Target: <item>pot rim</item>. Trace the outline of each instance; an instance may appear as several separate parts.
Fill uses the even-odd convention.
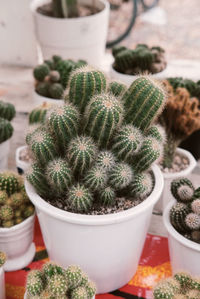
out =
[[[68,222],[81,225],[107,225],[127,221],[134,216],[138,216],[156,203],[161,195],[164,185],[164,180],[161,172],[158,166],[154,165],[152,169],[154,175],[155,181],[154,189],[153,190],[149,197],[146,198],[143,202],[136,206],[124,211],[112,214],[102,215],[88,215],[78,214],[70,212],[64,211],[51,205],[41,198],[35,191],[34,187],[26,180],[25,185],[26,191],[30,199],[37,209],[42,210],[42,212],[51,216],[64,222]]]
[[[172,225],[169,218],[169,213],[171,208],[176,202],[176,200],[174,199],[170,201],[166,207],[163,214],[163,221],[165,226],[167,230],[169,235],[170,235],[180,243],[186,247],[187,247],[194,250],[198,251],[200,254],[200,244],[198,244],[190,240],[189,240],[176,231],[174,227]]]
[[[37,8],[44,3],[47,3],[51,1],[45,0],[33,0],[30,6],[32,12],[35,16],[39,16],[47,20],[50,20],[58,22],[65,22],[72,21],[74,22],[82,20],[86,20],[94,18],[100,16],[105,13],[105,11],[109,10],[110,6],[109,2],[105,0],[97,0],[102,3],[103,3],[104,7],[101,11],[92,15],[82,17],[64,18],[60,18],[47,16],[42,14],[38,12],[37,13]]]
[[[188,151],[184,149],[178,147],[176,151],[178,153],[182,154],[182,155],[187,157],[189,161],[189,164],[187,168],[181,171],[173,173],[166,173],[162,172],[164,177],[164,179],[174,179],[178,177],[182,177],[186,176],[190,173],[192,172],[192,171],[195,167],[197,163],[197,162],[193,155]]]
[[[13,226],[9,228],[4,228],[0,227],[0,236],[6,235],[8,233],[13,233],[23,228],[28,224],[32,222],[35,216],[35,212],[34,214],[30,216],[26,219],[20,223]]]

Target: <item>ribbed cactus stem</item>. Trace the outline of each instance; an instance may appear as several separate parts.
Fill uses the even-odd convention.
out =
[[[41,168],[37,163],[33,163],[26,173],[26,177],[27,179],[33,186],[36,190],[41,196],[45,196],[49,194],[49,188],[45,175],[43,168]]]
[[[112,206],[115,202],[116,197],[116,193],[113,188],[112,188],[108,186],[109,187],[104,188],[103,190],[99,190],[99,196],[100,202],[104,205]]]
[[[27,285],[26,283],[28,294],[29,294],[33,296],[37,296],[41,294],[42,291],[44,286],[43,283],[41,272],[38,270],[33,270],[28,274],[27,279]]]
[[[107,180],[107,175],[105,169],[97,167],[92,167],[88,172],[85,178],[84,179],[85,185],[92,190],[96,190],[104,188],[106,184]]]
[[[7,121],[11,121],[14,117],[16,113],[16,111],[14,105],[10,103],[2,101],[0,101],[0,117],[9,120]]]
[[[147,130],[145,135],[148,136],[150,136],[154,138],[163,143],[166,141],[166,133],[164,127],[160,126],[162,125],[157,124],[152,126]]]
[[[126,90],[127,92],[127,86],[124,84],[116,81],[112,81],[111,83],[110,81],[108,88],[108,92],[112,94],[116,97],[121,97],[125,92]]]
[[[5,172],[0,173],[0,189],[1,191],[5,190],[9,196],[10,195],[13,194],[13,193],[18,191],[20,187],[19,180],[19,179],[18,175],[13,172],[9,171],[5,171]]]
[[[89,211],[92,205],[93,199],[92,195],[88,188],[87,188],[82,185],[78,184],[71,187],[68,192],[67,199],[66,199],[70,207],[76,211],[77,212]]]
[[[109,179],[111,186],[112,186],[117,189],[122,189],[128,186],[132,182],[133,178],[133,172],[131,168],[128,164],[124,163],[116,163],[116,164],[111,170],[109,174]]]
[[[47,288],[51,296],[56,298],[58,296],[65,296],[68,289],[68,284],[67,286],[66,278],[64,276],[59,274],[56,274],[52,276],[50,281],[48,281]]]
[[[113,152],[107,151],[100,151],[98,154],[96,161],[96,165],[101,168],[105,169],[107,171],[111,170],[111,169],[114,165],[116,162],[116,160],[113,154],[111,153]]]
[[[52,105],[45,102],[43,104],[37,107],[30,112],[29,117],[29,124],[38,123],[44,123],[47,111],[51,106]]]
[[[173,180],[171,184],[171,192],[172,194],[178,202],[179,201],[185,203],[187,203],[191,201],[194,193],[194,187],[192,183],[189,179],[185,178],[181,178],[179,179]]]
[[[188,214],[190,210],[188,206],[186,204],[182,203],[177,203],[171,208],[170,213],[170,221],[174,228],[180,232],[185,232],[188,230],[185,222],[185,218]]]
[[[139,174],[135,175],[133,182],[131,185],[131,191],[134,196],[141,198],[145,198],[151,193],[153,186],[153,180],[151,174],[147,173],[141,173],[143,174]]]
[[[67,283],[70,289],[73,289],[80,285],[82,280],[82,275],[83,273],[80,267],[75,265],[72,265],[68,267],[65,273],[66,277]]]

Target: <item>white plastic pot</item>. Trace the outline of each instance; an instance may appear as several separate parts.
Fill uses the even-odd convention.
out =
[[[8,158],[10,147],[10,139],[9,139],[1,143],[0,144],[0,170],[4,170],[8,168]]]
[[[34,90],[33,92],[32,103],[35,105],[33,106],[38,106],[43,104],[45,102],[49,104],[62,104],[65,102],[61,99],[54,99],[45,97],[40,95]]]
[[[35,22],[36,32],[37,38],[41,48],[44,59],[48,59],[54,55],[60,55],[66,59],[85,59],[90,64],[100,66],[105,54],[105,48],[108,28],[109,12],[109,5],[108,1],[100,0],[95,1],[97,7],[101,10],[100,12],[90,16],[74,18],[56,18],[43,15],[37,12],[38,7],[46,3],[50,2],[50,0],[33,0],[31,6]],[[92,0],[81,0],[81,4],[90,5],[92,4]]]
[[[30,162],[22,161],[20,158],[20,152],[28,148],[29,147],[25,145],[25,146],[18,147],[16,150],[15,158],[16,160],[16,164],[17,170],[19,174],[24,174],[28,169],[31,164]]]
[[[165,209],[164,214],[164,224],[167,230],[168,234],[168,238],[170,257],[173,273],[184,270],[189,272],[193,275],[195,275],[199,276],[200,274],[200,244],[194,243],[196,242],[191,241],[184,237],[174,229],[170,222],[169,215],[170,210],[172,207],[176,202],[177,201],[174,200],[170,201]]]
[[[29,264],[32,261],[35,254],[35,245],[33,241],[34,221],[35,215],[32,215],[21,223],[14,226],[10,228],[0,228],[0,251],[6,252],[7,260],[4,266],[4,271],[15,271],[23,268]]]
[[[162,214],[165,208],[171,199],[173,199],[173,197],[170,191],[171,186],[171,182],[175,179],[177,179],[183,177],[187,177],[191,174],[197,163],[195,159],[191,153],[186,150],[179,148],[178,147],[176,152],[182,154],[180,155],[184,155],[189,161],[189,166],[185,169],[179,172],[171,173],[163,173],[164,181],[164,187],[163,192],[159,200],[156,204],[154,208],[154,212]]]
[[[125,84],[129,87],[132,83],[134,81],[140,76],[138,75],[129,75],[118,72],[114,69],[112,65],[111,64],[110,71],[110,75],[113,80],[116,80],[121,82]],[[151,76],[157,79],[165,79],[167,76],[167,72],[165,68],[163,71],[155,74],[151,74]]]
[[[4,271],[3,267],[0,267],[0,299],[5,299],[5,284]]]
[[[71,264],[78,264],[87,273],[91,280],[95,282],[97,286],[97,293],[105,293],[119,288],[126,284],[132,277],[136,271],[145,240],[154,204],[160,197],[163,187],[163,180],[162,173],[157,165],[152,168],[155,179],[155,186],[150,196],[143,202],[137,206],[125,211],[113,214],[105,215],[84,215],[67,212],[52,206],[42,199],[28,182],[25,182],[26,191],[31,201],[35,205],[46,248],[50,259],[65,267]]]

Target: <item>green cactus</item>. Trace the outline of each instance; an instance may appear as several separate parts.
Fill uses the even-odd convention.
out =
[[[0,117],[0,143],[1,143],[7,140],[12,137],[13,131],[13,127],[11,123],[6,119]]]
[[[36,93],[37,93],[42,96],[45,97],[49,97],[49,91],[50,83],[48,82],[41,82],[37,84],[35,88]]]
[[[0,205],[4,205],[6,202],[8,198],[7,192],[4,190],[0,190]]]
[[[13,104],[1,101],[0,102],[0,117],[9,120],[7,121],[11,121],[14,117],[16,113],[16,112],[15,108]]]
[[[11,202],[11,206],[14,208],[16,208],[20,206],[23,202],[23,197],[21,193],[22,192],[16,192],[12,194],[10,198]]]
[[[154,298],[155,299],[173,299],[176,292],[171,287],[171,286],[167,284],[161,284],[163,283],[159,284],[154,288],[153,294]]]
[[[156,139],[164,144],[166,140],[166,135],[165,130],[161,125],[157,124],[158,125],[154,125],[149,128],[145,133],[146,136],[152,137]]]
[[[171,208],[170,213],[170,221],[174,228],[180,232],[184,232],[187,231],[187,227],[185,222],[185,218],[187,214],[188,214],[190,210],[188,206],[186,204],[178,202]]]
[[[68,267],[65,273],[68,287],[70,288],[68,289],[74,289],[78,287],[81,283],[82,279],[82,275],[83,273],[80,267],[75,265],[72,265]]]
[[[38,81],[42,82],[45,78],[48,74],[49,76],[50,69],[48,65],[44,63],[43,64],[36,66],[33,71],[34,78]]]
[[[53,298],[55,296],[62,296],[66,295],[66,293],[68,289],[68,287],[66,279],[64,276],[59,274],[56,274],[51,277],[51,278],[47,283],[47,289]]]
[[[126,70],[131,68],[131,65],[133,65],[136,59],[137,58],[134,50],[129,49],[125,49],[123,50],[118,52],[115,56],[114,68],[118,71],[123,73]]]
[[[200,187],[198,187],[194,192],[193,196],[194,200],[196,197],[198,199],[199,198],[200,200]]]
[[[61,194],[65,192],[69,186],[72,180],[72,173],[70,168],[68,164],[64,159],[58,158],[59,159],[55,159],[49,162],[46,169],[46,176],[49,183],[56,192],[58,192],[58,194]]]
[[[58,72],[59,71],[53,70],[49,73],[50,81],[55,83],[59,82],[60,78],[60,73]]]
[[[43,165],[47,164],[50,160],[54,159],[57,155],[57,151],[54,139],[51,136],[51,135],[44,130],[38,130],[35,134],[34,132],[34,137],[32,140],[31,145],[31,149],[33,153],[36,160],[42,165]]]
[[[35,124],[31,124],[28,129],[27,132],[25,139],[27,144],[27,145],[31,145],[31,141],[34,140],[31,138],[33,138],[35,133],[38,131],[40,131],[41,127],[41,124],[39,123],[33,123]]]
[[[143,141],[143,142],[141,147],[139,151],[135,156],[133,161],[134,169],[137,173],[140,173],[146,171],[151,167],[153,163],[155,163],[161,158],[162,154],[162,144],[154,138],[148,137]]]
[[[112,81],[111,83],[110,81],[108,88],[108,92],[112,94],[116,97],[121,97],[127,90],[127,86],[124,84],[116,81]]]
[[[64,89],[65,87],[66,89],[70,76],[71,72],[73,71],[75,67],[75,63],[73,61],[69,60],[61,60],[57,63],[56,70],[59,72],[60,76],[60,81]]]
[[[99,190],[99,197],[100,203],[101,203],[106,206],[109,205],[107,206],[112,206],[115,202],[116,197],[116,193],[114,189],[108,186],[108,187],[105,188],[101,190]]]
[[[93,162],[97,152],[97,149],[93,141],[90,137],[80,136],[79,136],[71,140],[69,146],[67,156],[74,173],[77,174],[82,175],[90,166],[92,162]]]
[[[43,272],[46,280],[48,281],[52,276],[56,274],[61,275],[65,275],[65,273],[64,269],[55,263],[54,263],[50,261],[50,262],[45,263],[42,269]]]
[[[49,86],[49,91],[48,89],[50,97],[54,99],[61,99],[63,95],[64,91],[63,86],[59,83],[54,83]]]
[[[12,207],[8,205],[4,205],[0,207],[0,219],[3,221],[7,221],[12,219],[14,215],[14,212]]]
[[[30,112],[29,117],[29,124],[40,123],[44,123],[47,111],[51,106],[52,105],[45,102],[43,104],[37,107]]]
[[[112,53],[114,57],[120,52],[125,50],[128,49],[124,46],[118,45],[116,47],[115,45],[112,49]]]
[[[68,103],[69,104],[61,105],[56,105],[54,106],[48,111],[46,119],[47,119],[47,124],[48,128],[53,136],[57,139],[57,142],[59,146],[62,151],[65,151],[67,146],[69,142],[73,137],[77,135],[79,121],[79,117],[77,109],[70,104]]]
[[[6,258],[7,258],[5,253],[1,251],[0,252],[0,267],[1,267],[5,264],[6,260]]]
[[[107,180],[107,175],[105,169],[101,168],[97,167],[99,166],[94,166],[89,170],[84,179],[84,182],[87,187],[92,189],[93,191],[95,190],[102,189],[105,187]]]
[[[48,64],[48,66],[50,70],[54,70],[55,67],[54,62],[53,60],[49,59],[45,60],[44,61],[44,62],[47,66]]]
[[[186,215],[185,220],[186,226],[191,230],[199,230],[200,228],[200,215],[198,215],[194,213],[190,213]]]
[[[191,206],[192,210],[195,214],[200,215],[200,199],[194,199],[191,204]]]
[[[151,192],[153,188],[153,179],[151,175],[152,174],[146,173],[141,173],[143,174],[139,174],[135,175],[135,176],[131,185],[131,193],[135,196],[141,198],[146,198]]]
[[[27,218],[33,215],[35,210],[33,205],[27,205],[24,211],[23,212],[23,217]]]
[[[165,101],[166,96],[165,95],[164,90],[160,84],[155,80],[150,77],[145,76],[141,76],[133,82],[129,88],[125,93],[122,98],[125,108],[125,112],[124,119],[127,124],[131,123],[132,124],[137,127],[143,131],[147,130],[152,124],[158,116],[162,111]]]
[[[121,124],[123,116],[123,109],[122,105],[114,96],[107,94],[102,94],[93,97],[87,108],[86,114],[85,116],[86,118],[85,133],[90,136],[94,138],[100,148],[107,148],[113,134],[118,128]]]
[[[78,184],[76,185],[75,185],[70,188],[69,189],[66,201],[67,201],[70,207],[77,212],[81,212],[90,210],[91,206],[92,206],[93,198],[91,193],[88,188],[87,188],[82,185]]]
[[[49,188],[45,175],[43,168],[41,168],[37,163],[33,163],[26,173],[26,179],[31,183],[38,193],[42,196],[49,194]]]
[[[134,154],[138,151],[142,143],[143,137],[139,129],[138,129],[131,125],[125,125],[120,128],[115,135],[113,141],[112,150],[116,155],[118,158],[128,162],[131,158],[132,159]]]
[[[83,113],[92,96],[99,94],[106,91],[106,79],[103,73],[99,71],[91,69],[90,67],[86,66],[85,67],[75,70],[71,75],[69,83],[69,99],[72,103],[78,107],[80,112]]]
[[[100,151],[97,156],[96,163],[96,165],[100,168],[102,168],[106,170],[107,171],[111,170],[111,169],[114,165],[116,162],[116,160],[113,154],[111,153],[113,152],[107,151]]]
[[[189,179],[185,178],[181,178],[179,179],[173,180],[171,184],[171,192],[175,199],[177,199],[177,201],[185,203],[191,202],[193,198],[194,190],[195,190],[193,185],[191,181]]]
[[[88,297],[87,292],[85,288],[86,287],[81,286],[77,288],[72,291],[71,295],[71,299],[87,299]]]
[[[91,281],[89,281],[89,283],[85,285],[85,287],[87,294],[87,298],[91,298],[89,299],[93,298],[93,297],[96,293],[96,285]]]
[[[116,163],[116,164],[111,170],[109,174],[109,181],[111,185],[112,186],[117,189],[122,189],[128,186],[129,186],[133,179],[133,172],[131,168],[128,164],[124,163]]]
[[[9,196],[15,192],[17,192],[19,189],[20,188],[19,179],[18,175],[11,171],[0,172],[0,189],[1,191],[5,190]]]
[[[29,295],[36,296],[40,295],[44,287],[44,284],[42,278],[41,272],[38,270],[33,270],[28,274],[27,279],[26,287],[29,294]]]

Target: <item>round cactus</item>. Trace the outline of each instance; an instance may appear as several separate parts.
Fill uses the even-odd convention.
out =
[[[175,292],[172,287],[168,284],[161,283],[159,284],[155,287],[153,292],[154,298],[155,299],[173,299],[175,294]]]
[[[0,143],[1,143],[7,140],[12,137],[13,131],[13,127],[11,123],[6,119],[0,117]]]
[[[15,225],[15,222],[13,220],[12,218],[12,220],[2,221],[2,227],[7,228],[9,228]]]
[[[93,97],[90,102],[87,108],[85,115],[86,121],[85,130],[86,134],[94,138],[97,143],[99,147],[107,148],[111,139],[113,134],[121,124],[123,116],[123,109],[122,105],[114,96],[107,94],[102,94]]]
[[[66,276],[67,282],[69,289],[74,289],[80,285],[82,281],[82,275],[83,273],[80,267],[75,265],[72,265],[68,267],[65,274]]]
[[[4,205],[6,202],[8,198],[8,196],[6,192],[7,191],[1,190],[0,191],[0,205]]]
[[[2,267],[6,261],[6,254],[5,253],[0,251],[0,267]]]
[[[47,289],[52,297],[57,296],[62,296],[66,295],[66,293],[68,289],[68,287],[66,279],[63,275],[56,274],[51,277],[51,278],[48,282]]]
[[[35,79],[39,81],[43,81],[48,74],[49,74],[50,70],[49,66],[48,65],[44,63],[44,64],[39,65],[34,68],[33,73]]]
[[[0,101],[0,117],[9,120],[7,121],[11,121],[14,117],[16,113],[16,111],[14,105],[10,103],[6,102]]]
[[[50,80],[55,83],[58,82],[59,82],[60,78],[60,75],[58,71],[54,70],[52,70],[51,72],[50,70],[49,76]]]
[[[145,198],[151,193],[153,186],[153,180],[152,176],[148,173],[141,173],[143,174],[139,174],[135,175],[133,182],[131,185],[131,193],[135,196],[141,198]]]
[[[141,76],[133,82],[129,88],[125,93],[122,98],[125,108],[124,120],[127,124],[130,123],[137,127],[143,131],[147,130],[155,120],[162,111],[165,101],[165,94],[163,89],[158,82],[150,77],[145,76]]]
[[[131,168],[128,164],[124,163],[116,163],[116,164],[111,170],[109,174],[109,179],[111,186],[112,186],[117,189],[122,189],[128,186],[132,182],[133,178],[133,172]]]
[[[71,170],[69,167],[68,163],[64,160],[60,158],[59,158],[49,162],[46,169],[46,176],[49,183],[52,187],[57,192],[60,194],[61,194],[66,191],[72,180],[72,175]]]
[[[99,191],[99,197],[100,201],[103,205],[107,205],[110,206],[114,204],[115,202],[116,197],[116,193],[115,193],[114,189],[108,186],[109,187],[104,188],[104,189]]]
[[[60,76],[60,81],[64,89],[65,87],[66,89],[70,76],[71,72],[73,71],[75,67],[75,63],[73,61],[69,60],[59,60],[56,66],[56,70],[59,72]]]
[[[143,142],[141,147],[139,151],[135,156],[133,161],[134,169],[136,172],[140,173],[146,171],[151,167],[153,163],[155,163],[161,158],[162,154],[162,144],[154,138],[150,137],[147,137]]]
[[[56,264],[52,262],[49,262],[45,263],[42,269],[45,276],[45,279],[48,281],[53,275],[57,274],[61,275],[65,275],[65,272],[63,268]]]
[[[91,206],[92,206],[93,198],[91,193],[88,188],[87,188],[82,185],[78,184],[73,186],[69,189],[67,198],[66,200],[70,207],[77,212],[87,211],[90,210]]]
[[[93,189],[91,190],[95,190],[102,189],[104,187],[105,187],[107,180],[107,175],[105,171],[105,169],[101,168],[100,169],[97,165],[96,167],[91,168],[88,172],[85,178],[84,177],[84,182],[87,187]]]
[[[37,296],[40,295],[43,290],[44,286],[41,273],[39,270],[33,270],[28,274],[27,279],[26,287],[29,294],[33,296]]]
[[[89,281],[89,283],[85,285],[85,287],[87,294],[87,298],[88,298],[92,299],[93,297],[96,293],[96,288],[95,284],[91,281]]]
[[[30,112],[29,117],[29,124],[38,123],[44,123],[47,111],[51,106],[52,105],[45,102],[43,104],[37,107]]]
[[[182,179],[173,180],[171,184],[171,190],[172,194],[175,198],[178,201],[182,202],[187,203],[191,201],[194,193],[194,187],[190,180],[186,178],[180,178]]]
[[[194,230],[200,229],[200,215],[198,215],[194,213],[188,213],[190,214],[186,215],[185,221],[186,225],[189,229]]]
[[[107,171],[111,170],[111,169],[114,165],[116,161],[115,162],[115,158],[113,154],[111,153],[113,152],[107,151],[103,151],[99,152],[97,157],[96,164],[99,168],[103,168],[104,169]]]
[[[12,194],[10,198],[11,204],[12,207],[16,208],[20,206],[23,202],[23,197],[21,193],[22,192],[16,192]]]
[[[154,125],[149,128],[146,132],[146,136],[150,136],[156,139],[160,142],[164,143],[166,139],[166,135],[164,127],[160,126],[162,125],[156,124],[158,125]]]
[[[4,205],[0,207],[0,219],[3,221],[7,221],[12,219],[14,215],[14,212],[12,207],[8,205]]]
[[[42,83],[38,83],[35,88],[36,93],[37,93],[42,96],[45,97],[49,97],[49,91],[50,83],[48,82],[40,82]]]
[[[75,138],[70,142],[68,151],[67,156],[73,170],[75,174],[80,174],[82,175],[90,166],[94,159],[97,152],[97,149],[93,141],[90,137],[80,136],[79,136]]]
[[[55,137],[59,146],[62,150],[65,150],[68,144],[71,139],[72,138],[77,135],[79,117],[77,109],[70,104],[66,104],[64,105],[56,105],[54,106],[48,111],[46,119],[47,119],[47,125],[50,131]]]
[[[5,171],[5,172],[0,173],[0,190],[5,190],[9,196],[15,192],[17,192],[20,188],[19,179],[18,175],[13,172],[9,171]]]
[[[120,128],[117,132],[114,138],[112,148],[113,151],[119,159],[121,159],[124,161],[129,161],[133,157],[134,153],[138,152],[139,149],[141,145],[142,141],[143,138],[141,133],[140,130],[131,125],[125,125]]]
[[[38,130],[39,132],[41,128],[41,124],[37,123],[30,125],[27,131],[26,137],[25,138],[27,145],[31,145],[31,142],[34,135]]]
[[[61,99],[63,95],[64,91],[63,86],[59,83],[54,83],[50,85],[49,88],[49,94],[51,98],[56,99]]]
[[[106,91],[106,79],[103,73],[97,70],[94,70],[87,66],[84,67],[76,70],[71,74],[71,75],[69,83],[69,99],[72,103],[78,107],[81,113],[83,113],[86,107],[90,100],[90,98],[96,94],[99,94]]]
[[[111,81],[108,87],[108,92],[112,94],[116,97],[120,97],[124,94],[127,89],[126,85],[116,81],[112,81],[112,83]]]
[[[37,163],[33,163],[26,173],[26,177],[29,182],[31,183],[38,193],[42,196],[49,194],[49,187],[45,176],[44,171]]]
[[[33,215],[35,210],[33,205],[27,205],[25,210],[23,212],[23,217],[27,218]]]
[[[181,288],[183,287],[184,289],[189,285],[191,284],[191,280],[192,278],[190,274],[186,272],[179,272],[175,274],[174,277],[180,284]]]
[[[192,211],[196,214],[200,215],[200,199],[197,199],[193,200],[193,201],[191,205]]]
[[[174,227],[174,228],[180,232],[184,232],[188,230],[185,222],[185,218],[187,214],[188,214],[190,210],[188,206],[186,204],[182,203],[177,203],[171,208],[170,213],[170,221]]]
[[[87,292],[85,288],[86,287],[81,286],[77,288],[72,291],[71,295],[71,299],[87,299],[89,298],[87,294]]]

